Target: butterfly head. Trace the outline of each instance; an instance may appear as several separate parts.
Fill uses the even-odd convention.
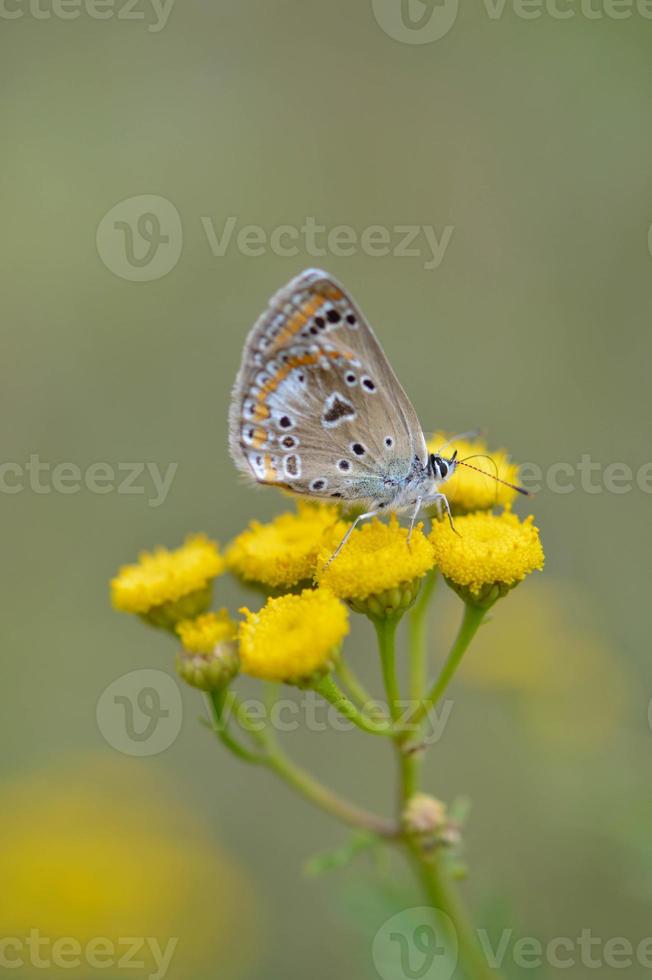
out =
[[[430,455],[430,467],[431,473],[435,481],[442,482],[450,477],[457,467],[457,449],[450,458],[446,458],[439,454],[435,453]]]

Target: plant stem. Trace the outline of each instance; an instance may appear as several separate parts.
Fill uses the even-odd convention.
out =
[[[487,610],[466,602],[463,618],[457,635],[441,673],[429,692],[409,719],[411,725],[418,724],[432,707],[434,707],[444,693],[456,671],[462,658],[479,627],[482,623],[486,614]]]
[[[398,828],[394,823],[356,806],[343,799],[324,786],[303,770],[298,767],[279,751],[274,751],[263,762],[308,800],[350,826],[372,832],[384,838],[395,838],[398,834]]]
[[[417,601],[410,612],[408,620],[409,630],[410,686],[409,692],[411,698],[417,705],[423,696],[426,683],[426,639],[427,613],[429,605],[437,580],[438,569],[434,568],[427,574]]]
[[[384,683],[387,696],[390,716],[395,723],[399,720],[401,712],[400,703],[400,692],[396,672],[395,638],[398,621],[398,617],[390,617],[386,618],[374,618],[373,622],[377,635]]]
[[[343,659],[340,659],[336,668],[336,672],[340,679],[349,690],[361,708],[373,701],[372,696],[362,684],[353,670]]]
[[[458,896],[450,886],[434,854],[424,855],[416,843],[407,841],[408,850],[425,892],[435,910],[443,912],[453,923],[459,947],[460,955],[466,975],[471,980],[500,980],[500,974],[494,969],[490,967],[480,948],[476,934],[468,919],[466,912]]]
[[[351,721],[358,727],[366,732],[371,734],[391,737],[394,733],[391,725],[384,723],[377,723],[367,718],[344,694],[338,686],[330,673],[315,684],[314,690],[321,694],[327,701],[335,706],[342,715]]]
[[[226,748],[242,760],[251,764],[257,764],[261,762],[261,756],[257,753],[252,752],[240,744],[237,739],[232,736],[227,727],[228,721],[225,717],[225,710],[228,700],[227,691],[223,689],[207,693],[207,700],[213,721],[213,729]]]
[[[249,763],[267,767],[305,798],[325,811],[350,826],[368,831],[385,838],[396,838],[401,831],[393,822],[355,805],[340,797],[290,761],[287,757],[272,741],[268,733],[253,726],[244,706],[233,691],[220,690],[209,694],[208,701],[215,724],[214,729],[225,746],[239,758]],[[227,706],[238,721],[264,751],[251,752],[239,743],[228,730],[225,714]]]

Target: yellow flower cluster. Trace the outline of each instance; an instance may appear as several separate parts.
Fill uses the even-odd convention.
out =
[[[507,511],[499,515],[481,512],[456,518],[454,531],[447,521],[435,522],[430,537],[436,562],[446,579],[466,600],[477,604],[488,605],[504,594],[533,571],[543,569],[544,557],[538,531],[531,516],[522,522],[515,514]]]
[[[308,590],[298,595],[288,595],[269,599],[261,611],[256,613],[243,609],[246,620],[240,627],[240,656],[243,671],[252,676],[268,680],[302,684],[307,683],[330,670],[337,655],[339,646],[349,629],[347,608],[327,589]]]
[[[346,600],[358,611],[378,616],[399,611],[410,604],[419,588],[420,580],[434,565],[433,547],[423,533],[422,524],[415,528],[408,546],[408,530],[400,526],[396,516],[392,515],[388,524],[375,519],[352,534],[348,542],[335,560],[329,562],[334,550],[332,541],[319,554],[317,577],[319,584],[330,589],[339,597]]]
[[[340,522],[337,508],[328,505],[299,501],[297,511],[281,514],[266,525],[255,521],[231,543],[226,552],[226,558],[228,569],[246,582],[263,585],[269,589],[289,589],[302,583],[306,584],[312,581],[316,570],[318,554],[322,546],[325,535],[331,537],[335,528],[341,539],[348,525]]]
[[[216,544],[204,535],[195,535],[187,538],[183,546],[171,551],[165,548],[159,548],[152,552],[142,552],[137,563],[123,566],[111,583],[112,602],[116,609],[126,612],[147,615],[159,625],[172,626],[181,619],[193,616],[207,608],[210,602],[210,587],[213,579],[224,571],[225,563]]]
[[[223,559],[216,544],[204,536],[191,537],[174,552],[163,548],[141,555],[137,564],[124,566],[111,584],[114,607],[145,616],[150,622],[176,630],[183,647],[176,664],[182,677],[207,691],[228,683],[239,669],[255,677],[301,684],[331,669],[338,647],[348,630],[347,609],[340,600],[375,620],[400,616],[414,601],[423,578],[435,565],[467,603],[487,607],[535,569],[543,568],[543,550],[532,517],[522,522],[509,509],[515,492],[483,475],[460,467],[446,484],[445,492],[456,514],[454,529],[447,520],[435,522],[429,537],[418,524],[410,538],[394,514],[387,523],[374,519],[353,532],[336,559],[333,554],[350,526],[334,505],[300,501],[295,511],[282,514],[266,524],[255,521],[231,543]],[[230,620],[226,610],[208,614],[212,580],[226,569],[247,583],[254,584],[273,596],[259,613],[243,610],[246,619],[238,626]],[[468,456],[487,451],[484,442],[456,440],[444,453]],[[502,478],[516,482],[519,470],[502,451],[492,454]],[[447,437],[438,433],[428,446],[433,452],[442,449]],[[498,515],[490,512],[497,500],[508,508]]]
[[[443,488],[453,513],[460,514],[490,509],[497,505],[508,507],[516,496],[516,491],[473,469],[463,466],[458,466]],[[518,483],[519,473],[519,466],[511,462],[506,450],[489,451],[483,439],[460,439],[450,440],[446,433],[438,432],[428,442],[428,451],[434,453],[443,452],[444,457],[450,457],[457,450],[459,460],[468,457],[479,457],[468,461],[473,465],[510,483]]]
[[[217,644],[221,642],[236,639],[238,626],[230,617],[226,609],[221,609],[218,613],[208,612],[194,619],[182,621],[176,625],[175,630],[181,640],[184,649],[190,653],[207,655],[211,654]]]

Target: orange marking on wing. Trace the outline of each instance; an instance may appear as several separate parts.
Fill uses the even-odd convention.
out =
[[[252,447],[256,449],[260,448],[265,442],[267,438],[267,433],[265,429],[261,427],[257,427],[255,430],[253,439],[252,443]]]
[[[260,405],[265,405],[268,395],[275,391],[281,383],[295,367],[299,367],[312,365],[318,363],[320,356],[325,356],[333,360],[343,356],[347,360],[351,360],[355,358],[351,352],[343,351],[323,351],[318,355],[306,354],[299,357],[292,358],[272,377],[263,385],[257,395],[256,418],[266,418],[269,414],[262,416],[257,415]]]
[[[266,482],[274,482],[276,477],[276,470],[272,465],[271,456],[269,453],[264,456],[264,471],[263,480]]]
[[[273,345],[275,349],[282,346],[300,330],[321,305],[323,300],[321,296],[315,296],[307,302],[292,315],[277,336]]]

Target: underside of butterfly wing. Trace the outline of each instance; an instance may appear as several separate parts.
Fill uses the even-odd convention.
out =
[[[427,450],[417,416],[365,318],[342,288],[323,272],[308,269],[277,294],[248,337],[230,411],[230,450],[238,469],[258,482],[280,485],[313,497],[390,502],[412,478],[416,479],[427,465]]]

